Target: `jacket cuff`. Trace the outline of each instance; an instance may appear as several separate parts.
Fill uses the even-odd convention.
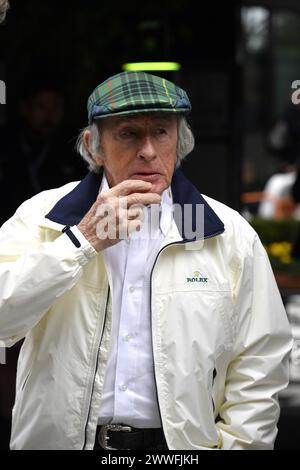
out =
[[[71,248],[77,260],[81,265],[85,265],[89,260],[95,257],[98,253],[84,236],[81,232],[76,226],[70,227],[72,233],[81,245],[77,247],[68,235],[67,233],[63,233],[56,242],[66,244],[68,244],[68,249]]]

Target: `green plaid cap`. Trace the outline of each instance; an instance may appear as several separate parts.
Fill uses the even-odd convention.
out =
[[[120,73],[109,78],[101,84],[97,86],[89,98],[87,105],[89,122],[91,123],[93,120],[111,116],[154,111],[165,112],[188,113],[191,109],[191,104],[185,91],[171,82],[163,78],[142,72],[137,72],[132,71]]]

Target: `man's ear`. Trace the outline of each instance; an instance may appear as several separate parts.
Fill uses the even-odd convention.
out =
[[[92,154],[90,147],[90,134],[91,134],[89,130],[85,130],[83,134],[83,142],[86,149],[90,154],[91,156]]]
[[[99,154],[95,154],[92,149],[90,143],[90,139],[91,133],[89,130],[85,130],[87,131],[84,131],[83,138],[84,145],[87,150],[89,153],[92,159],[96,162],[98,166],[102,166],[103,164],[103,159]]]

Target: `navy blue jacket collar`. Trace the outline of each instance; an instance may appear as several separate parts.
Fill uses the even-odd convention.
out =
[[[50,212],[45,217],[56,223],[70,226],[77,225],[90,208],[97,198],[102,178],[102,174],[97,174],[90,172],[73,190],[57,202]],[[171,186],[174,204],[178,204],[183,208],[185,204],[190,204],[192,208],[192,227],[195,232],[196,230],[195,222],[196,218],[196,204],[202,204],[204,209],[204,228],[201,235],[205,238],[213,237],[224,232],[224,224],[215,213],[203,197],[193,185],[183,174],[179,169],[173,175]],[[187,238],[183,232],[184,228],[184,224],[175,219],[184,242]]]

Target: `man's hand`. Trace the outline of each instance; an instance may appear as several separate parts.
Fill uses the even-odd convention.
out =
[[[121,183],[104,192],[101,192],[93,205],[80,222],[77,227],[89,242],[98,252],[106,248],[115,244],[125,238],[139,226],[141,222],[143,214],[142,206],[152,204],[160,204],[161,198],[158,194],[149,192],[153,184],[140,180],[126,180]]]

